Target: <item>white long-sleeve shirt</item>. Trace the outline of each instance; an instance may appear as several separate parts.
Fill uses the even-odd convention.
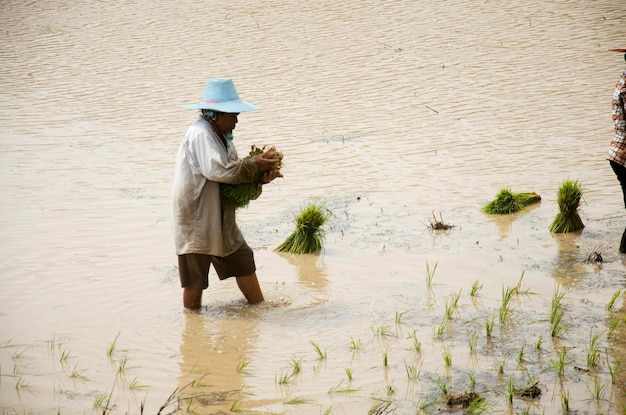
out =
[[[220,139],[206,120],[201,117],[188,128],[178,151],[172,193],[173,202],[172,219],[177,255],[196,253],[219,256],[226,256],[237,250],[244,242],[243,236],[236,223],[235,208],[221,201],[219,183],[230,183],[235,184],[252,182],[257,171],[256,164],[250,159],[239,159],[234,144],[226,139],[226,144]],[[262,188],[259,184],[256,198],[260,193]]]

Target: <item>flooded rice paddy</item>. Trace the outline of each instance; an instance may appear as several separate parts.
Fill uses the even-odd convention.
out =
[[[610,97],[625,61],[607,49],[625,46],[626,5],[612,1],[502,3],[493,1],[293,2],[70,2],[4,1],[1,5],[0,186],[0,414],[18,414],[142,413],[387,414],[450,413],[623,414],[626,406],[625,257],[617,253],[626,218],[618,182],[605,159],[612,132]],[[261,198],[239,213],[239,225],[255,252],[259,278],[268,302],[249,308],[232,281],[219,282],[213,273],[200,314],[183,311],[171,230],[169,197],[176,149],[195,113],[180,106],[199,100],[206,78],[232,76],[242,98],[263,108],[240,116],[234,137],[241,154],[252,145],[275,144],[285,155],[284,179],[267,186]],[[322,201],[332,213],[322,254],[296,256],[272,250],[292,232],[298,211],[311,199]],[[558,211],[556,196],[560,183],[577,179],[585,191],[580,213],[586,228],[577,234],[552,235],[547,229]],[[542,202],[512,216],[487,216],[480,210],[502,188],[540,193]],[[434,218],[455,226],[445,232],[429,229]],[[470,410],[450,398],[479,396]],[[599,252],[603,261],[588,261]]]

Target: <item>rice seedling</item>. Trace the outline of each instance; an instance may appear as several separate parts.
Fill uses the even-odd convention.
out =
[[[239,360],[236,367],[236,372],[242,375],[250,375],[250,374],[247,370],[247,368],[250,362],[250,359],[244,358],[243,357],[239,359]]]
[[[349,349],[354,352],[355,351],[360,351],[362,348],[362,343],[360,338],[354,339],[355,338],[351,338]]]
[[[495,199],[483,206],[482,211],[488,214],[511,214],[522,210],[529,205],[541,201],[541,196],[534,192],[529,192],[513,193],[509,188],[502,188],[496,196]]]
[[[322,203],[310,202],[301,212],[296,221],[296,228],[279,246],[275,248],[275,251],[297,254],[315,253],[322,250],[325,236],[323,225],[327,222],[331,215],[329,211],[325,209]]]
[[[61,344],[57,343],[56,335],[54,333],[51,338],[48,342],[48,349],[51,354],[54,355],[54,354],[59,347],[60,349],[60,345]],[[0,349],[1,348],[4,346],[0,345]]]
[[[292,376],[295,375],[296,375],[301,372],[302,368],[302,359],[300,359],[292,358],[289,363],[292,369]]]
[[[69,374],[69,376],[71,379],[85,382],[89,380],[89,378],[85,375],[83,374],[87,371],[84,369],[78,369],[76,364],[72,370]]]
[[[480,415],[488,411],[489,407],[489,403],[482,397],[478,396],[471,402],[466,409],[466,413],[469,415]]]
[[[322,349],[318,344],[312,341],[310,341],[310,343],[313,347],[318,356],[319,359],[322,360],[327,358],[327,354],[326,349]]]
[[[505,289],[503,286],[502,293],[501,304],[499,310],[499,320],[501,324],[505,324],[507,320],[508,314],[512,311],[511,304],[511,300],[517,289],[508,287]]]
[[[417,335],[416,330],[413,330],[409,333],[408,338],[412,340],[412,348],[415,352],[419,353],[421,350],[421,343],[418,338]]]
[[[537,350],[541,350],[542,348],[542,337],[540,336],[535,344],[535,349]]]
[[[496,364],[497,369],[497,373],[500,375],[503,375],[506,362],[505,360],[501,359],[496,361],[497,365]]]
[[[147,386],[140,383],[136,377],[129,383],[128,388],[133,391],[143,390],[147,388]]]
[[[16,381],[15,385],[15,389],[19,391],[20,390],[30,390],[32,389],[32,385],[31,385],[24,380],[22,376],[19,376]]]
[[[452,294],[451,297],[452,301],[451,304],[454,309],[458,308],[458,303],[462,293],[462,289],[459,289],[459,292],[457,293]]]
[[[353,376],[351,368],[344,368],[344,370],[346,374],[348,381],[351,382],[353,378]]]
[[[551,334],[552,337],[559,337],[565,332],[566,328],[562,324],[562,319],[564,315],[564,307],[562,301],[564,294],[559,292],[559,288],[558,285],[552,298],[550,314]]]
[[[110,395],[107,393],[98,393],[94,399],[93,408],[99,411],[101,410],[104,414],[114,409],[114,405],[111,407],[109,407],[110,401]]]
[[[121,333],[118,332],[113,341],[109,346],[107,349],[107,355],[110,359],[113,356],[116,349],[117,342]]]
[[[562,335],[566,330],[562,323],[563,314],[564,314],[563,310],[559,310],[555,313],[553,322],[551,324],[551,337],[556,338],[558,338],[562,336]]]
[[[472,331],[468,338],[468,341],[470,354],[474,355],[476,352],[478,337],[477,333],[474,331]]]
[[[385,324],[382,324],[382,325],[374,327],[372,329],[374,333],[377,337],[389,337],[394,336],[390,326]]]
[[[388,351],[386,348],[383,352],[383,365],[384,367],[388,367]]]
[[[292,373],[282,373],[278,376],[275,376],[275,383],[281,385],[283,385],[288,384],[292,377]]]
[[[587,369],[594,369],[598,366],[600,358],[600,353],[599,349],[601,332],[594,332],[592,328],[590,331],[590,337],[587,356]]]
[[[511,405],[513,401],[513,396],[514,398],[515,392],[514,382],[513,378],[510,378],[508,384],[506,398],[509,405]]]
[[[184,385],[180,387],[175,388],[173,392],[169,396],[165,402],[161,405],[156,415],[162,415],[163,410],[171,406],[176,405],[180,408],[180,403],[185,399],[181,398],[184,391],[191,387],[192,388],[198,387],[198,386],[203,384],[202,381],[208,374],[204,374],[198,378],[191,381]],[[187,413],[191,413],[191,399],[187,399]]]
[[[445,317],[442,322],[437,326],[436,325],[435,330],[437,338],[443,338],[443,336],[445,332],[446,326],[446,322]]]
[[[569,406],[570,399],[570,392],[568,391],[561,391],[560,393],[561,407],[564,414],[569,414],[570,412],[570,404]]]
[[[517,361],[521,364],[526,363],[526,361],[524,355],[524,348],[523,345],[518,353]]]
[[[244,403],[244,398],[242,397],[238,397],[240,398],[235,399],[231,405],[229,410],[231,411],[229,412],[240,413],[245,411],[242,407],[243,401]]]
[[[523,270],[521,274],[517,284],[514,288],[514,293],[518,295],[521,294],[532,294],[532,292],[528,289],[524,290],[522,289],[522,285],[523,279],[525,275],[525,270]]]
[[[120,375],[124,375],[126,372],[128,361],[128,357],[127,355],[123,355],[118,364],[118,372]]]
[[[433,264],[432,268],[428,261],[426,261],[426,283],[427,287],[431,287],[438,264],[438,261]]]
[[[413,382],[418,381],[421,373],[421,364],[419,367],[414,363],[407,363],[405,360],[405,368],[408,380]]]
[[[621,365],[621,359],[613,359],[612,363],[610,358],[608,350],[606,352],[606,358],[607,366],[611,380],[611,384],[615,384],[616,380],[616,378],[621,371],[620,367]]]
[[[444,379],[438,374],[436,374],[436,377],[430,378],[439,389],[444,396],[448,394],[449,390],[448,385]]]
[[[444,321],[448,321],[452,319],[452,316],[454,309],[452,304],[448,302],[448,298],[444,299],[444,305],[445,309],[444,316]]]
[[[312,403],[312,400],[304,397],[293,397],[283,401],[284,404],[289,405],[299,405],[303,404]]]
[[[336,393],[352,393],[358,391],[358,389],[348,387],[343,385],[343,381],[340,382],[340,383],[331,387],[328,392],[329,394]]]
[[[564,370],[566,366],[566,362],[567,352],[565,348],[564,348],[560,351],[558,360],[552,359],[551,360],[551,364],[557,375],[561,376],[564,374]]]
[[[495,315],[491,315],[487,317],[486,318],[485,324],[486,336],[491,339],[495,320]]]
[[[621,321],[619,318],[615,318],[611,320],[607,333],[607,338],[611,339],[610,338],[612,337],[613,333],[617,328]]]
[[[607,311],[614,311],[616,301],[618,300],[622,293],[622,290],[620,289],[615,292],[612,297],[609,301],[605,307]]]
[[[400,325],[403,317],[406,312],[400,312],[396,311],[395,315],[395,319],[396,325]]]
[[[11,353],[10,352],[11,359],[15,362],[22,360],[24,356],[24,350],[22,349],[16,349],[16,350]]]
[[[70,352],[65,349],[63,350],[62,351],[59,360],[62,365],[66,363],[71,357]]]
[[[238,209],[246,207],[257,193],[257,189],[263,173],[259,172],[255,176],[252,182],[248,183],[233,184],[221,183],[220,188],[222,199],[228,204]],[[245,158],[252,158],[263,153],[263,157],[275,160],[271,170],[279,170],[282,166],[282,153],[273,146],[260,148],[255,145],[251,145],[251,150]]]
[[[330,407],[326,408],[322,414],[323,415],[332,415],[335,408],[335,407],[331,405]]]
[[[390,415],[395,413],[395,409],[391,407],[391,401],[376,400],[368,410],[367,415]]]
[[[443,353],[443,357],[445,365],[449,367],[450,366],[452,365],[452,356],[450,350],[446,348],[444,352]]]
[[[471,373],[468,373],[469,382],[470,386],[470,389],[474,390],[476,385],[476,377],[474,373],[470,372]]]
[[[483,284],[478,281],[480,280],[475,280],[472,285],[469,295],[472,297],[476,297],[477,296],[479,291],[483,288]]]
[[[557,285],[551,301],[551,305],[550,322],[552,323],[554,322],[556,318],[557,312],[563,308],[562,303],[565,293],[561,293],[560,290],[560,286]]]
[[[598,376],[594,376],[593,382],[593,386],[591,387],[590,388],[588,384],[587,387],[591,394],[592,399],[596,401],[598,401],[604,399],[605,391],[605,390],[607,386],[606,384],[601,384],[599,379]]]
[[[565,180],[561,185],[558,191],[558,198],[559,212],[550,226],[549,231],[553,233],[562,233],[575,232],[584,228],[584,225],[578,213],[578,209],[583,193],[578,181]]]

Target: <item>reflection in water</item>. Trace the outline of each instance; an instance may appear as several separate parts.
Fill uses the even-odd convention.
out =
[[[576,232],[559,234],[553,234],[553,238],[557,243],[558,248],[557,257],[557,261],[553,270],[553,276],[556,283],[565,287],[578,282],[577,277],[584,276],[585,265],[577,256],[578,248],[577,241],[583,231]]]
[[[516,213],[510,214],[497,214],[487,215],[489,221],[493,222],[496,226],[498,230],[499,236],[504,239],[510,237],[514,221],[524,215],[541,206],[541,203],[535,203],[528,206],[521,211]]]
[[[178,387],[185,402],[190,404],[195,414],[212,414],[228,412],[235,401],[240,398],[244,384],[243,376],[246,372],[245,365],[248,360],[247,356],[257,337],[255,319],[248,316],[237,318],[222,315],[215,318],[204,313],[185,311],[185,327],[182,334],[180,369],[181,374],[178,380]],[[185,414],[186,405],[182,404],[181,409]],[[247,310],[242,309],[241,315]]]
[[[326,268],[322,256],[315,254],[305,254],[297,255],[286,253],[278,253],[282,256],[287,259],[289,263],[297,267],[298,281],[304,286],[319,292],[325,291],[327,287],[328,281],[326,277]]]

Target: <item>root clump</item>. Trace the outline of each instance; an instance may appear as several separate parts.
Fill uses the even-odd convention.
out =
[[[451,392],[445,395],[445,404],[449,407],[460,407],[467,408],[474,401],[479,397],[478,393],[472,392],[455,393]]]

